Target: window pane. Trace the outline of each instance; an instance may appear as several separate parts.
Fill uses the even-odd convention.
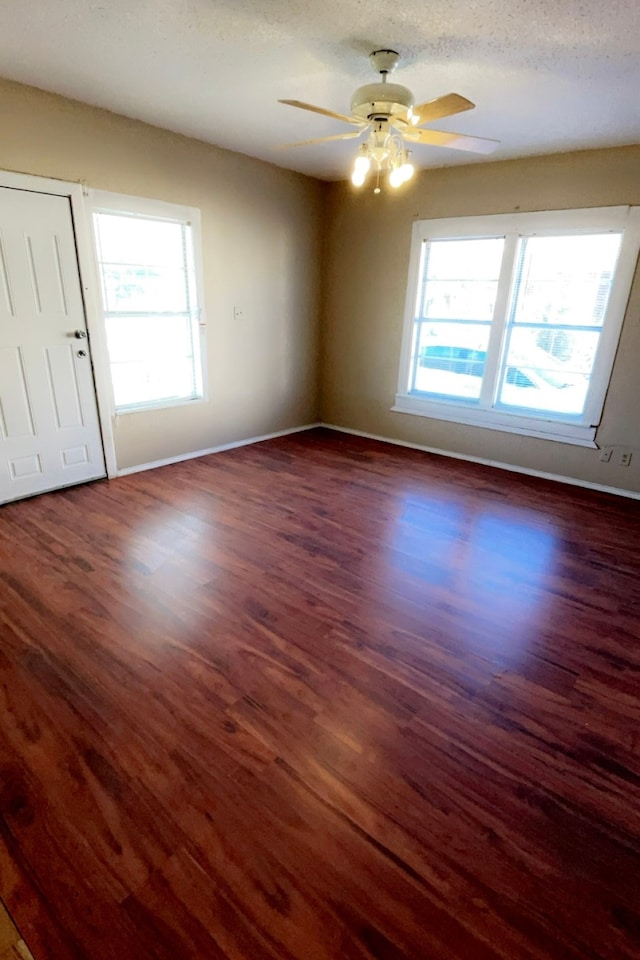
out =
[[[431,241],[423,246],[422,288],[418,313],[420,317],[428,318],[491,321],[494,312],[495,298],[505,238],[487,238],[489,239]]]
[[[600,327],[603,321],[621,241],[621,233],[591,235],[534,237],[521,240],[521,253],[516,280],[516,294],[513,318],[515,323],[543,323]]]
[[[98,213],[95,215],[99,237],[99,258],[102,262],[162,266],[173,266],[184,263],[184,225],[178,222],[132,216],[125,214]]]
[[[170,384],[160,376],[158,370],[147,360],[113,363],[112,368],[112,379],[116,404],[120,408],[142,404],[156,403],[168,400],[185,399],[195,395],[190,389],[193,379],[193,368],[191,360],[187,358],[175,358]]]
[[[425,244],[425,253],[428,257],[428,278],[436,280],[457,280],[461,278],[469,280],[478,280],[497,279],[500,270],[505,237],[492,237],[490,238],[438,240],[430,241]]]
[[[174,269],[166,267],[131,266],[103,263],[104,297],[106,310],[118,312],[138,311],[155,312],[185,312],[189,310],[187,277],[184,269]]]
[[[493,315],[504,246],[504,237],[430,241],[422,246],[420,303],[416,321],[410,390],[445,398],[477,400],[481,391],[490,325]]]
[[[424,287],[424,300],[423,317],[447,320],[476,320],[491,321],[494,311],[497,282],[470,280],[450,280],[448,281],[428,281]]]
[[[427,321],[420,324],[420,333],[417,337],[413,390],[448,398],[476,400],[479,396],[482,384],[490,326],[478,324],[434,324]]]
[[[534,409],[567,416],[579,416],[583,410],[600,332],[555,330],[543,326],[536,328],[512,329],[507,357],[502,370],[498,401],[500,405]]]
[[[188,316],[176,317],[135,316],[131,317],[109,317],[107,323],[107,339],[111,362],[115,401],[117,407],[172,398],[182,398],[195,396],[194,364],[191,321]]]

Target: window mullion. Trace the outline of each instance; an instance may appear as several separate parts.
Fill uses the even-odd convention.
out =
[[[492,407],[496,393],[502,353],[502,347],[506,334],[508,323],[514,272],[516,267],[516,260],[519,237],[515,233],[505,235],[505,242],[491,328],[487,349],[487,354],[482,385],[479,400],[479,407],[488,409]]]

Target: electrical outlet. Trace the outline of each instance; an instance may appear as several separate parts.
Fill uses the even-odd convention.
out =
[[[601,462],[608,462],[611,460],[612,452],[612,448],[602,448],[600,452],[600,456],[599,458]]]
[[[632,452],[623,450],[619,454],[619,464],[622,466],[629,466],[632,458]]]
[[[235,321],[239,321],[243,319],[243,315],[244,315],[242,308],[237,306],[234,306],[234,319]]]

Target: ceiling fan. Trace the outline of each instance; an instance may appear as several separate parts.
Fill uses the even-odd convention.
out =
[[[387,171],[389,185],[396,188],[412,176],[414,169],[409,160],[408,145],[417,144],[436,146],[487,154],[496,149],[498,141],[454,133],[422,128],[426,123],[474,108],[474,104],[463,96],[453,93],[416,105],[411,91],[403,85],[388,82],[387,77],[396,67],[400,59],[397,51],[381,49],[371,52],[370,59],[374,70],[380,74],[382,80],[358,88],[352,96],[350,116],[296,100],[280,100],[279,102],[336,119],[356,127],[356,131],[284,144],[283,148],[295,147],[339,140],[356,139],[368,132],[368,137],[361,145],[355,161],[352,180],[355,186],[362,186],[371,169],[377,172],[375,193],[380,193],[380,175]]]

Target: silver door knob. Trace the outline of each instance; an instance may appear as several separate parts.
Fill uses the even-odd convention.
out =
[[[77,356],[81,358],[83,358],[87,356],[87,352],[84,350],[78,350],[77,352]]]
[[[78,339],[82,339],[87,337],[87,333],[83,330],[77,329],[74,333],[75,338]]]

